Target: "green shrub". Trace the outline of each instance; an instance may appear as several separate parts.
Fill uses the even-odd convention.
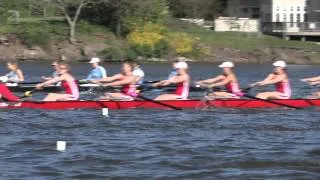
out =
[[[105,58],[109,60],[121,60],[123,57],[123,52],[120,48],[116,47],[110,47],[112,48],[108,48],[99,53],[99,55],[104,57]]]
[[[168,42],[165,40],[160,40],[159,42],[155,44],[154,51],[155,58],[156,57],[162,57],[168,54],[170,50],[170,46]]]

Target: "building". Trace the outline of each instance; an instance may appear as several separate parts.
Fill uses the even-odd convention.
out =
[[[304,22],[308,21],[308,9],[306,0],[263,0],[265,1],[261,1],[261,21],[264,22],[281,22],[285,23],[288,22],[290,23],[295,22],[299,23],[300,22]]]
[[[228,0],[227,3],[227,15],[228,17],[247,18],[254,18],[256,19],[260,17],[260,1],[265,1],[263,0]]]
[[[308,10],[309,22],[320,22],[320,0],[308,0],[307,2]]]

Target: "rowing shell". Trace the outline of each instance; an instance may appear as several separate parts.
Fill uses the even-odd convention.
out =
[[[0,108],[5,109],[33,109],[56,110],[79,109],[98,109],[107,108],[115,110],[140,108],[145,109],[168,109],[168,108],[160,104],[148,101],[138,100],[132,101],[69,101],[47,102],[37,102],[27,101],[20,103],[0,103]],[[277,108],[282,107],[272,103],[256,100],[238,99],[240,100],[213,100],[209,101],[195,100],[166,101],[161,101],[162,104],[165,104],[179,108],[186,109],[209,108],[211,107],[216,108],[256,108]],[[292,99],[288,100],[273,100],[276,102],[293,106],[300,108],[313,107],[320,107],[320,99]]]
[[[35,89],[35,85],[23,85],[11,84],[6,86],[13,92],[24,92],[29,91]],[[97,91],[105,91],[105,89],[104,88],[99,86],[100,85],[92,84],[82,84],[80,85],[79,86],[79,90],[82,91],[88,91],[92,90]],[[60,92],[64,90],[59,86],[51,85],[53,86],[49,86],[45,87],[40,91],[49,93],[52,92]],[[168,92],[173,92],[177,89],[176,88],[175,86],[169,86],[161,89]],[[190,91],[195,92],[205,91],[204,90],[204,89],[197,87],[190,87]],[[155,87],[154,89],[156,89]]]

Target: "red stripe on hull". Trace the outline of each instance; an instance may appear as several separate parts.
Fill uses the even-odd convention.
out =
[[[62,110],[67,109],[99,109],[103,108],[116,109],[132,109],[136,108],[155,109],[169,109],[169,108],[159,104],[153,102],[143,101],[64,101],[58,102],[25,102],[18,104],[12,104],[1,103],[0,108],[11,109],[19,109],[23,108],[32,109]],[[210,107],[219,108],[276,108],[281,106],[272,103],[256,100],[248,100],[244,99],[242,100],[217,100],[209,101],[193,100],[171,101],[161,101],[161,102],[178,108],[189,109],[206,108]],[[273,100],[283,104],[290,105],[296,107],[302,108],[311,107],[315,106],[320,107],[320,99],[309,100],[301,99],[292,99],[288,100]]]

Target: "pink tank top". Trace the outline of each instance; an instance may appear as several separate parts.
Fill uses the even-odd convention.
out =
[[[68,94],[72,95],[73,98],[78,99],[79,97],[79,89],[77,84],[76,81],[72,81],[70,82],[66,81],[62,81],[61,83],[61,87],[65,90],[66,94]]]
[[[276,87],[276,91],[281,93],[285,95],[290,97],[291,95],[291,90],[290,83],[288,82],[287,82],[284,81],[280,82],[275,85]]]
[[[189,93],[189,83],[187,82],[180,82],[182,83],[178,83],[176,87],[176,93],[175,91],[176,95],[182,96],[181,97],[186,99],[187,97],[188,99]]]
[[[239,84],[236,82],[231,82],[227,84],[226,83],[225,87],[228,92],[232,93],[236,94],[234,93],[239,93],[241,91],[239,87]]]

